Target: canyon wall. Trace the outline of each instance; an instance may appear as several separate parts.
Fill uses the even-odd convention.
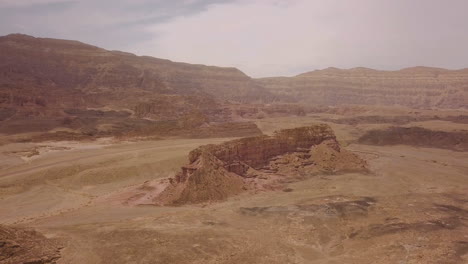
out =
[[[456,151],[468,151],[468,132],[464,131],[454,131],[450,132],[442,131],[435,131],[418,127],[389,127],[391,128],[380,130],[371,130],[367,132],[361,137],[359,138],[358,142],[362,144],[366,144],[383,146],[392,145],[407,145],[420,147],[437,148],[448,149]]]
[[[110,51],[75,41],[31,37],[26,35],[14,34],[0,38],[0,134],[12,135],[31,132],[46,133],[59,130],[72,131],[72,138],[79,138],[83,135],[117,135],[140,132],[146,134],[154,132],[167,133],[183,130],[177,134],[197,134],[211,134],[208,128],[215,127],[218,131],[225,126],[218,124],[253,118],[263,118],[281,116],[301,116],[320,106],[334,106],[346,104],[371,105],[396,105],[417,108],[468,108],[468,70],[451,71],[442,69],[419,67],[395,71],[379,71],[362,68],[343,70],[334,68],[306,73],[293,77],[252,79],[237,69],[181,63],[116,51]],[[245,128],[251,125],[240,124],[241,134],[233,136],[245,136]],[[233,134],[223,130],[221,134]]]
[[[237,69],[181,63],[115,51],[110,51],[75,41],[31,37],[26,35],[13,34],[0,38],[0,127],[0,133],[44,132],[59,127],[70,129],[95,130],[101,127],[109,127],[115,130],[126,130],[131,127],[154,126],[172,124],[179,124],[172,129],[181,129],[180,125],[188,120],[192,122],[190,128],[212,122],[231,121],[231,112],[223,105],[227,102],[246,103],[270,101],[274,99],[272,94],[256,84],[252,79]],[[117,116],[113,112],[125,113]],[[154,123],[159,120],[166,123]]]
[[[172,61],[142,56],[137,56],[129,53],[110,51],[75,41],[39,38],[23,35],[9,35],[0,38],[0,84],[2,88],[2,104],[22,105],[31,104],[46,106],[50,104],[66,104],[70,106],[100,106],[104,104],[118,105],[131,107],[135,99],[150,101],[160,94],[210,96],[223,100],[246,101],[262,100],[272,95],[261,88],[249,77],[237,69],[172,62]],[[21,96],[17,91],[29,91]]]
[[[279,97],[286,95],[291,97],[297,102],[305,104],[327,105],[334,106],[345,104],[402,106],[414,108],[446,108],[451,109],[468,108],[468,69],[460,70],[451,70],[423,67],[415,67],[396,71],[381,71],[364,68],[357,68],[346,70],[331,68],[309,72],[293,77],[278,77],[257,79],[257,83],[273,92]]]

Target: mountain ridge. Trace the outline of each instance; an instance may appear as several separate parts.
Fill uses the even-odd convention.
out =
[[[272,77],[255,79],[259,84],[278,96],[285,95],[290,96],[295,102],[303,104],[312,104],[329,106],[348,105],[371,105],[400,106],[414,108],[468,109],[468,69],[451,70],[431,67],[417,66],[394,71],[384,71],[360,67],[349,69],[341,69],[332,67],[321,70],[317,70],[304,73],[291,77]]]
[[[382,70],[364,67],[355,67],[347,69],[333,67],[329,67],[324,69],[320,69],[301,73],[291,77],[298,77],[321,73],[360,73],[358,72],[365,73],[423,73],[446,72],[467,72],[468,68],[456,69],[448,69],[436,67],[420,66],[416,66],[412,67],[409,67],[396,70]],[[277,77],[257,78],[260,79],[276,78]],[[290,77],[284,77],[287,78],[292,78]]]
[[[168,60],[114,51],[110,51],[76,41],[39,38],[15,34],[0,38],[0,133],[11,134],[34,132],[45,132],[58,129],[78,131],[87,135],[113,135],[136,130],[148,135],[155,131],[170,135],[186,129],[192,130],[183,133],[190,134],[200,128],[205,135],[210,133],[200,126],[208,127],[210,123],[232,122],[231,112],[224,106],[232,102],[241,103],[265,102],[274,100],[274,95],[256,84],[254,80],[235,68],[225,68],[172,62]],[[258,134],[258,128],[251,126],[246,129]],[[223,127],[236,131],[236,125]],[[238,125],[245,131],[246,125]]]
[[[21,34],[11,34],[0,38],[0,133],[17,133],[28,129],[45,130],[63,126],[74,129],[78,128],[115,127],[129,129],[143,122],[170,122],[171,129],[186,125],[197,126],[212,122],[231,122],[236,113],[260,116],[275,110],[282,114],[298,113],[305,114],[298,106],[380,105],[389,106],[402,106],[414,108],[442,108],[447,109],[468,108],[468,69],[452,70],[420,66],[393,71],[384,71],[361,67],[349,69],[330,68],[308,72],[292,77],[251,78],[237,68],[210,66],[180,62],[146,56],[138,56],[127,52],[111,51],[77,41],[34,37]],[[277,103],[297,104],[291,112],[290,105],[275,107]],[[111,123],[96,121],[107,117]],[[125,121],[116,125],[115,120]]]
[[[328,72],[380,72],[384,73],[411,72],[432,72],[436,71],[451,72],[468,72],[468,68],[452,69],[437,67],[424,66],[422,65],[402,68],[395,70],[384,70],[358,66],[359,67],[345,68],[331,67],[303,72],[294,76],[274,76],[255,78],[245,73],[241,70],[235,67],[211,65],[202,64],[198,63],[194,63],[175,61],[168,59],[160,58],[147,55],[137,55],[133,53],[117,50],[108,50],[76,40],[70,40],[64,39],[35,37],[30,35],[19,33],[12,33],[4,36],[0,36],[0,42],[2,39],[9,40],[33,40],[44,43],[58,43],[63,44],[63,43],[83,45],[100,51],[132,56],[142,58],[164,62],[173,63],[184,65],[218,68],[229,70],[237,71],[250,78],[257,79],[282,78],[288,78],[306,75],[313,73]]]

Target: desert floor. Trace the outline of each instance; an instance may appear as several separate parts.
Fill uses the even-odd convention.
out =
[[[199,145],[221,142],[228,139],[169,139],[156,141],[116,142],[109,139],[84,143],[65,142],[25,143],[0,146],[0,224],[34,227],[49,237],[60,239],[64,245],[60,263],[318,263],[468,263],[468,152],[406,146],[369,146],[351,142],[369,128],[390,126],[388,124],[355,126],[331,124],[343,146],[366,159],[372,172],[367,174],[318,175],[301,182],[291,183],[288,191],[246,193],[219,203],[176,207],[128,206],[123,204],[118,195],[148,180],[172,176],[186,163],[188,152]],[[256,121],[263,132],[270,133],[278,129],[317,123],[324,115],[293,118],[270,118]],[[451,130],[468,129],[467,125],[441,121],[428,121],[410,125]]]

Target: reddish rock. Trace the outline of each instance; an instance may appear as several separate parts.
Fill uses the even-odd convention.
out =
[[[272,136],[265,135],[240,139],[226,142],[218,145],[208,145],[199,147],[189,153],[189,165],[182,167],[182,172],[176,175],[169,186],[153,201],[157,204],[164,205],[176,205],[224,200],[230,196],[238,194],[246,190],[261,189],[273,189],[280,188],[285,179],[297,179],[299,175],[306,171],[310,173],[323,172],[331,173],[350,171],[366,171],[366,163],[355,155],[340,148],[333,131],[328,125],[320,125],[282,130],[277,132]],[[283,171],[279,177],[278,171]],[[264,182],[259,182],[260,178]]]
[[[9,226],[0,225],[0,263],[7,264],[27,263],[44,264],[50,264],[57,263],[57,261],[60,257],[60,249],[61,247],[57,241],[45,237],[40,233],[31,229],[8,227]]]
[[[83,136],[108,136],[132,133],[140,135],[175,135],[174,131],[188,133],[191,129],[200,127],[204,124],[230,121],[230,112],[223,105],[226,101],[244,103],[271,101],[273,96],[270,92],[255,84],[253,80],[238,69],[189,64],[107,50],[75,41],[31,37],[24,35],[14,34],[0,37],[0,125],[0,133],[11,134],[34,132],[46,133],[61,128],[73,129],[74,133],[68,138],[79,138]],[[45,137],[62,139],[64,135],[56,135],[52,134]],[[226,133],[221,126],[212,125],[221,133]],[[210,136],[210,132],[200,129],[203,134]],[[246,132],[241,132],[238,136],[246,136]]]

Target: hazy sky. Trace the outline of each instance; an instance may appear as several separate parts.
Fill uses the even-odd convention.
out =
[[[290,75],[331,66],[345,68],[360,66],[381,69],[395,69],[420,65],[442,67],[454,69],[468,67],[468,0],[0,0],[0,34],[21,33],[37,36],[79,40],[108,49],[119,50],[184,62],[223,66],[234,66],[254,77]]]

